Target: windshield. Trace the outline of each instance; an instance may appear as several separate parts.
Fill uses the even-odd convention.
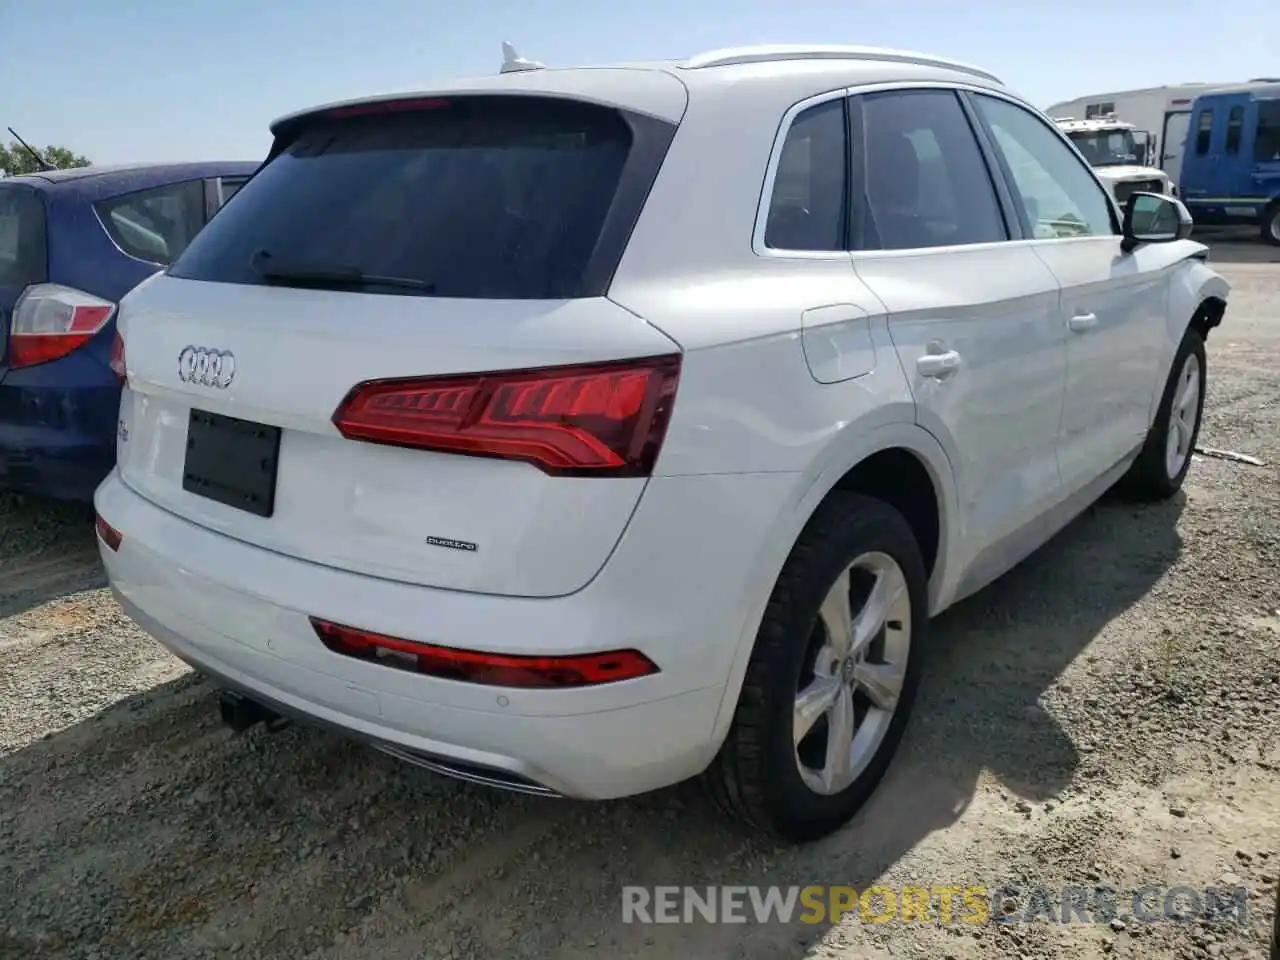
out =
[[[1069,132],[1069,137],[1091,165],[1096,167],[1114,165],[1145,163],[1147,132],[1127,129],[1111,130]]]

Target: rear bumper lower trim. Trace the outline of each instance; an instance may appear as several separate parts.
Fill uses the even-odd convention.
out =
[[[253,701],[283,717],[362,743],[396,759],[457,780],[520,793],[553,798],[571,797],[572,793],[546,774],[516,760],[506,760],[502,765],[426,751],[369,734],[344,724],[327,720],[301,706],[283,700],[234,677],[180,641],[173,633],[113,588],[112,592],[125,613],[133,619],[177,657],[221,687]]]

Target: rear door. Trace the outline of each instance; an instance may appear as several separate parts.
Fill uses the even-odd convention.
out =
[[[578,590],[599,570],[625,528],[645,486],[675,384],[676,346],[656,329],[602,295],[675,127],[654,118],[566,99],[474,96],[343,108],[308,120],[284,136],[272,158],[202,232],[168,273],[145,283],[126,300],[120,315],[130,380],[123,405],[130,435],[120,450],[121,478],[138,493],[199,525],[288,555],[405,582],[492,593],[548,597]]]
[[[46,282],[48,267],[45,205],[39,193],[27,184],[0,184],[0,376],[6,373],[10,324],[13,308],[26,286]]]

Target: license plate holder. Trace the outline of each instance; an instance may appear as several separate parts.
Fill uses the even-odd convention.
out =
[[[281,435],[281,428],[192,408],[189,415],[182,486],[185,491],[261,517],[273,516]]]

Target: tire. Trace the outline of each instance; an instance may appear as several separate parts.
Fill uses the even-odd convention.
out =
[[[905,728],[919,681],[921,659],[928,626],[927,574],[917,541],[902,514],[880,501],[850,492],[831,495],[805,527],[782,570],[763,616],[729,734],[701,781],[719,808],[752,828],[789,841],[803,842],[827,835],[848,822],[871,795],[888,768]],[[836,595],[836,582],[845,576],[854,621],[873,584],[897,588],[880,595],[898,595],[896,602],[878,605],[886,616],[866,619],[885,623],[862,649],[866,659],[853,655],[833,662],[828,627],[834,608],[823,604]],[[823,781],[815,768],[826,764],[826,749],[836,717],[853,717],[854,729],[845,776]],[[819,716],[799,746],[795,741],[797,702],[802,686],[810,692],[836,690],[830,711]],[[881,705],[892,703],[892,709],[875,708],[866,685],[877,680],[890,681],[879,686]],[[891,698],[895,676],[901,682],[897,699]]]
[[[1198,437],[1202,418],[1207,370],[1205,342],[1197,329],[1188,328],[1175,356],[1156,416],[1139,456],[1121,481],[1121,489],[1133,499],[1151,501],[1169,499],[1182,487]],[[1194,399],[1188,402],[1183,392],[1187,388],[1189,372],[1193,372],[1198,382]],[[1175,439],[1179,456],[1175,458],[1170,449],[1171,431],[1176,434]]]
[[[1261,221],[1261,237],[1263,241],[1280,247],[1280,202],[1274,202],[1264,211]]]

